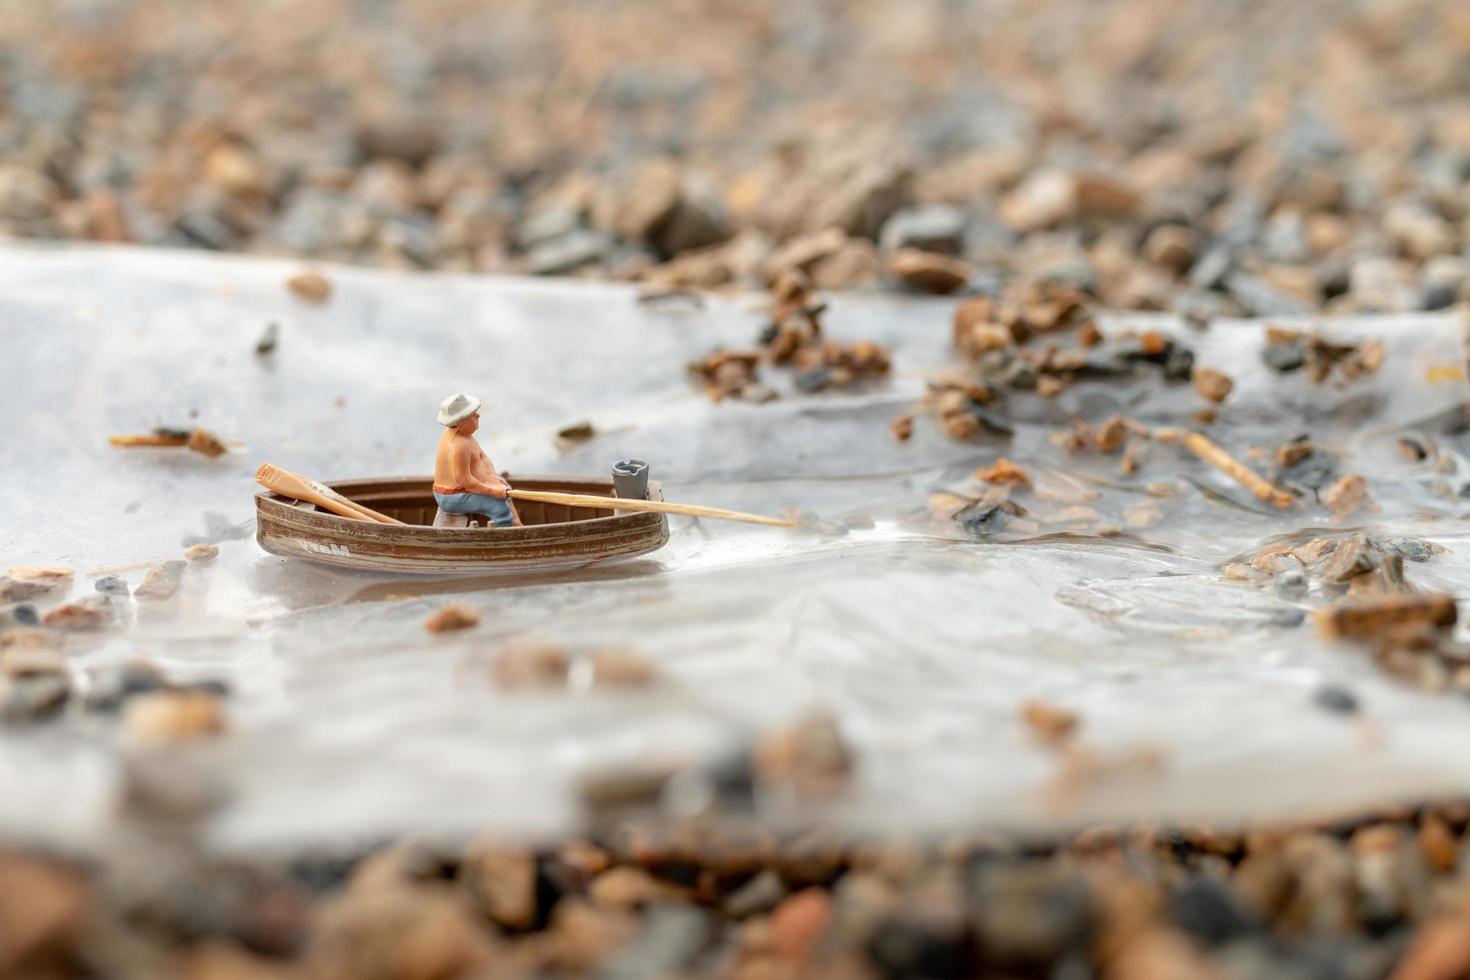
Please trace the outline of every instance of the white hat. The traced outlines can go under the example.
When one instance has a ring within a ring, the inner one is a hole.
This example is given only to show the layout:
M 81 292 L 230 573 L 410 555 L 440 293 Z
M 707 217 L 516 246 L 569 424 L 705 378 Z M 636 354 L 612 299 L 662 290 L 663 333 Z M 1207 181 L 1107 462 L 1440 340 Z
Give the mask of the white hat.
M 455 393 L 442 402 L 437 416 L 439 424 L 447 426 L 453 426 L 479 411 L 482 403 L 479 398 L 461 393 Z

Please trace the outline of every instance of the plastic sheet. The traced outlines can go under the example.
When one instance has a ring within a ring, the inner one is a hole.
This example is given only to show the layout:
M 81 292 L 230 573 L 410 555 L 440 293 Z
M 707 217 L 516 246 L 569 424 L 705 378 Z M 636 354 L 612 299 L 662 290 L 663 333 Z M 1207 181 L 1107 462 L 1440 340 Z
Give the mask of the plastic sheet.
M 717 346 L 748 346 L 762 324 L 759 296 L 641 304 L 633 287 L 334 270 L 331 302 L 312 307 L 284 290 L 289 263 L 149 251 L 7 249 L 0 253 L 1 388 L 8 427 L 0 448 L 0 559 L 85 569 L 177 554 L 186 542 L 218 541 L 218 561 L 190 567 L 178 598 L 132 605 L 127 629 L 76 644 L 75 672 L 142 654 L 182 677 L 226 678 L 232 734 L 202 752 L 228 800 L 209 825 L 209 842 L 222 849 L 284 847 L 419 830 L 461 831 L 486 825 L 550 835 L 575 821 L 574 780 L 634 761 L 715 756 L 810 708 L 833 711 L 858 754 L 856 783 L 834 816 L 852 828 L 924 832 L 985 825 L 1050 829 L 1127 816 L 1243 816 L 1413 798 L 1470 788 L 1463 699 L 1424 693 L 1383 677 L 1363 654 L 1322 644 L 1304 615 L 1320 598 L 1295 601 L 1221 576 L 1222 564 L 1276 536 L 1340 528 L 1321 507 L 1272 512 L 1184 452 L 1159 448 L 1138 477 L 1118 477 L 1115 458 L 1062 455 L 1046 437 L 1076 412 L 1095 420 L 1117 410 L 1148 423 L 1184 424 L 1199 403 L 1189 386 L 1165 386 L 1153 372 L 1077 385 L 1056 399 L 1013 398 L 1016 436 L 955 443 L 922 416 L 909 443 L 894 442 L 886 422 L 921 395 L 926 373 L 948 361 L 950 302 L 871 295 L 834 296 L 828 326 L 838 339 L 874 338 L 895 348 L 894 377 L 858 393 L 795 394 L 768 404 L 712 404 L 684 378 L 683 364 Z M 794 532 L 672 517 L 670 545 L 644 559 L 552 577 L 409 579 L 340 571 L 262 553 L 251 536 L 253 469 L 264 459 L 322 479 L 429 472 L 439 400 L 458 389 L 483 397 L 482 444 L 511 473 L 605 474 L 617 458 L 646 458 L 668 498 L 770 513 L 794 506 L 808 519 Z M 1470 582 L 1464 539 L 1461 324 L 1448 315 L 1321 323 L 1332 337 L 1379 336 L 1389 347 L 1384 369 L 1341 390 L 1262 368 L 1260 323 L 1223 322 L 1198 332 L 1160 316 L 1105 320 L 1104 331 L 1142 322 L 1175 333 L 1238 384 L 1212 435 L 1238 455 L 1303 432 L 1342 453 L 1342 471 L 1365 473 L 1379 510 L 1354 516 L 1385 535 L 1430 539 L 1448 550 L 1408 569 L 1413 583 L 1463 593 Z M 0 733 L 0 834 L 86 849 L 107 838 L 117 783 L 118 738 L 113 723 L 75 713 L 57 723 Z M 1000 533 L 983 542 L 926 509 L 931 492 L 973 490 L 972 469 L 1003 454 L 1055 489 L 1098 493 L 1088 504 L 1119 525 L 1149 481 L 1177 481 L 1159 524 L 1114 536 Z M 503 643 L 523 639 L 631 647 L 655 661 L 666 682 L 636 693 L 505 694 L 492 685 L 486 663 Z M 1163 767 L 1101 781 L 1059 806 L 1056 759 L 1020 729 L 1016 706 L 1038 696 L 1078 710 L 1086 743 L 1102 753 L 1157 747 Z M 200 424 L 247 447 L 214 461 L 185 451 L 112 449 L 106 435 L 164 425 Z M 1406 427 L 1439 434 L 1446 471 L 1406 463 L 1392 445 Z M 430 636 L 421 622 L 448 598 L 480 610 L 483 625 L 465 633 Z M 1365 707 L 1356 720 L 1316 709 L 1311 695 L 1327 680 L 1351 686 Z M 555 445 L 556 429 L 585 417 L 603 434 L 566 452 Z M 269 322 L 281 325 L 278 350 L 262 358 L 253 347 Z

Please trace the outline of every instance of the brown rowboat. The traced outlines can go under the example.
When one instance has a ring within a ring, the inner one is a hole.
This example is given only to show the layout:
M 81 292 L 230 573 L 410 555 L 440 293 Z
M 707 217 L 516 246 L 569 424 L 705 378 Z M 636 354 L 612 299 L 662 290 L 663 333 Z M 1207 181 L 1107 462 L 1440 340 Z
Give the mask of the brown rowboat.
M 532 571 L 575 567 L 624 559 L 653 552 L 669 541 L 667 517 L 660 513 L 639 513 L 520 500 L 515 505 L 525 526 L 512 528 L 432 527 L 437 509 L 429 477 L 341 480 L 327 485 L 349 499 L 401 521 L 403 526 L 350 519 L 268 491 L 256 495 L 257 539 L 262 548 L 274 554 L 307 559 L 341 567 L 393 572 L 436 573 Z M 612 479 L 591 477 L 517 477 L 505 476 L 517 489 L 550 491 L 613 498 Z M 662 500 L 657 482 L 649 482 L 648 498 Z

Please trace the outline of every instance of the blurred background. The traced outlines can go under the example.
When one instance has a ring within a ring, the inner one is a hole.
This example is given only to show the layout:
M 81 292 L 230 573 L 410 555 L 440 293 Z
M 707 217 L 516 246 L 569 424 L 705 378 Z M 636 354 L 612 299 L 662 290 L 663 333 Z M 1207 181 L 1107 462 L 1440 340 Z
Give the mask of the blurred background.
M 842 2 L 767 0 L 620 2 L 421 0 L 198 0 L 3 0 L 0 4 L 0 233 L 26 238 L 130 241 L 161 246 L 266 253 L 410 268 L 600 276 L 697 287 L 757 282 L 798 263 L 826 288 L 891 281 L 883 256 L 905 244 L 964 257 L 988 279 L 1032 273 L 1076 282 L 1113 308 L 1272 314 L 1327 308 L 1412 309 L 1449 306 L 1463 286 L 1470 143 L 1470 6 L 1450 0 L 1121 0 Z

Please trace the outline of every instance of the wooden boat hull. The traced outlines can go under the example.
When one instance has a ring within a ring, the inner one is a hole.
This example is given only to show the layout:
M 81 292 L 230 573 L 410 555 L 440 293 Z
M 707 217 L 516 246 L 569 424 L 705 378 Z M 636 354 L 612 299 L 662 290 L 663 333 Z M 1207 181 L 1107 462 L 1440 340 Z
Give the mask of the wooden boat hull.
M 350 480 L 329 483 L 333 490 L 370 508 L 405 522 L 405 527 L 349 519 L 270 492 L 256 494 L 257 542 L 268 552 L 339 567 L 388 572 L 435 574 L 540 571 L 616 561 L 650 553 L 665 545 L 669 536 L 666 514 L 617 512 L 611 509 L 571 507 L 528 501 L 515 502 L 525 526 L 510 528 L 437 528 L 430 526 L 436 510 L 429 477 Z M 611 478 L 551 477 L 506 477 L 516 488 L 605 496 L 614 501 Z M 662 499 L 656 483 L 649 483 L 649 498 Z

